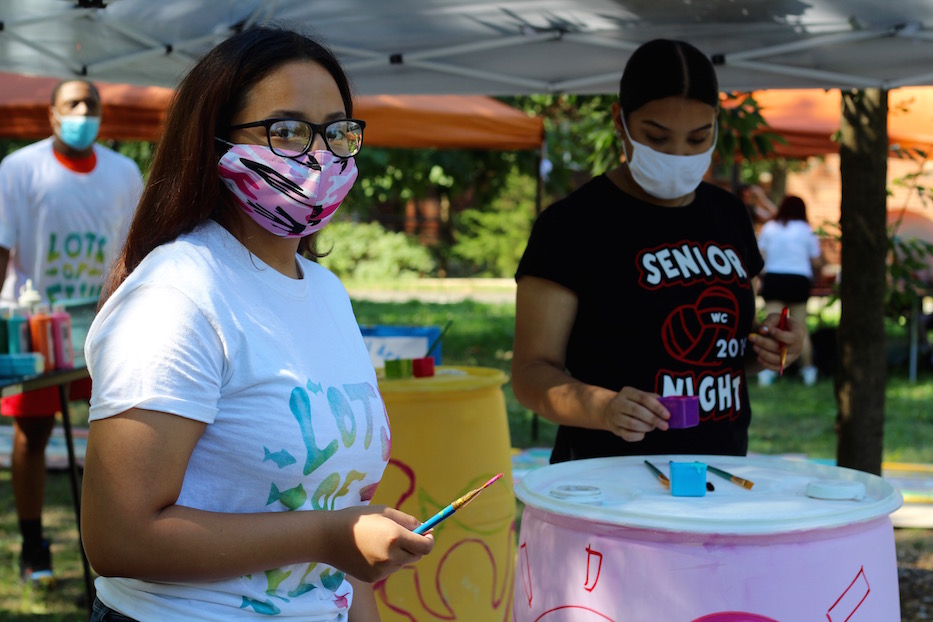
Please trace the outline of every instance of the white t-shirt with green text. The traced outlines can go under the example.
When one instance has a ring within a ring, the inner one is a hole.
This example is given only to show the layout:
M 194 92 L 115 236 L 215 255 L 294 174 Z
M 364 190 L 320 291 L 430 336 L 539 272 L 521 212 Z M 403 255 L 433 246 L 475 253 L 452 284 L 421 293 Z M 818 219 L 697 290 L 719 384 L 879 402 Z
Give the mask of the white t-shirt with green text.
M 102 307 L 90 330 L 85 351 L 94 386 L 90 410 L 91 422 L 135 408 L 165 412 L 208 424 L 188 463 L 177 504 L 208 511 L 238 513 L 330 510 L 368 504 L 387 464 L 390 447 L 389 424 L 373 367 L 344 286 L 329 270 L 298 257 L 304 278 L 292 280 L 263 263 L 219 225 L 211 221 L 150 253 Z M 311 561 L 214 582 L 158 583 L 125 578 L 98 578 L 97 594 L 105 604 L 137 620 L 249 620 L 274 618 L 310 621 L 346 620 L 353 590 L 341 570 Z
M 122 245 L 142 190 L 142 177 L 135 161 L 95 143 L 96 167 L 89 173 L 74 172 L 63 165 L 54 157 L 51 137 L 16 150 L 0 161 L 0 246 L 10 250 L 10 260 L 0 299 L 5 306 L 14 305 L 22 287 L 29 278 L 45 303 L 52 304 L 58 300 L 76 298 L 98 298 L 105 275 Z

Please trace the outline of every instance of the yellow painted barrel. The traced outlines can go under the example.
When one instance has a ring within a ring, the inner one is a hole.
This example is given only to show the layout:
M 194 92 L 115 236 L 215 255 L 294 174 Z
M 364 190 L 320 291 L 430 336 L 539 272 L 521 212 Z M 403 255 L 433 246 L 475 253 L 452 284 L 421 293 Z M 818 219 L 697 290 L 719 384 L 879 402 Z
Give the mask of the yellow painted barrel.
M 386 405 L 392 432 L 391 460 L 372 503 L 390 505 L 424 521 L 462 495 L 502 472 L 504 476 L 461 510 L 434 528 L 435 546 L 431 554 L 374 586 L 382 622 L 425 622 L 433 620 L 510 620 L 515 558 L 515 504 L 511 468 L 511 445 L 502 386 L 507 378 L 500 370 L 477 367 L 439 367 L 432 378 L 379 379 L 379 387 Z

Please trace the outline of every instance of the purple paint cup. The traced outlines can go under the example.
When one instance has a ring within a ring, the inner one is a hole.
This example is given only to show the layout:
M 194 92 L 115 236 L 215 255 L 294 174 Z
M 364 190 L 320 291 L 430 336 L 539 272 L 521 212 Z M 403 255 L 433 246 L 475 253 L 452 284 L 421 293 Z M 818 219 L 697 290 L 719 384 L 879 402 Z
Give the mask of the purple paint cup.
M 671 416 L 668 422 L 669 428 L 680 429 L 694 427 L 699 424 L 699 405 L 697 396 L 667 396 L 659 398 L 660 403 L 669 411 Z

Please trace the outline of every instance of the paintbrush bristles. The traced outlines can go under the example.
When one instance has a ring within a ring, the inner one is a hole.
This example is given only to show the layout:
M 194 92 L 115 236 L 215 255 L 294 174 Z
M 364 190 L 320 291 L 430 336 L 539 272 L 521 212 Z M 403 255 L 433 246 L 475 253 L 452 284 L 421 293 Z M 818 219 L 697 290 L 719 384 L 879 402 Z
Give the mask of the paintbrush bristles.
M 752 481 L 736 476 L 728 472 L 708 464 L 708 470 L 748 490 L 751 490 L 754 484 Z
M 661 483 L 663 486 L 670 488 L 670 481 L 668 477 L 654 465 L 646 459 L 644 462 Z
M 451 504 L 454 510 L 459 510 L 468 503 L 487 487 L 503 476 L 501 472 L 486 482 L 484 485 L 469 492 L 456 500 Z
M 456 500 L 451 504 L 454 510 L 459 510 L 468 503 L 474 498 L 481 492 L 482 488 L 478 488 L 473 490 L 466 494 Z

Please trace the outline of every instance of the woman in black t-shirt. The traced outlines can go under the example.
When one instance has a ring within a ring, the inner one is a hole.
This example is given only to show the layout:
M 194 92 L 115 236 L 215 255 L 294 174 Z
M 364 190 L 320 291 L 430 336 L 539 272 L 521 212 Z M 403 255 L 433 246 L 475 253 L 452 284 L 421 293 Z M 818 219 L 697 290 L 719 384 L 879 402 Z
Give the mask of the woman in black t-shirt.
M 560 425 L 551 462 L 612 455 L 680 453 L 745 455 L 750 415 L 745 374 L 762 368 L 779 370 L 783 349 L 787 366 L 800 355 L 803 327 L 791 319 L 785 331 L 778 328 L 779 315 L 769 315 L 759 327 L 756 321 L 752 281 L 763 265 L 747 210 L 737 196 L 701 181 L 710 164 L 717 133 L 718 83 L 711 61 L 695 47 L 681 41 L 655 40 L 642 45 L 629 59 L 621 80 L 619 101 L 613 105 L 612 114 L 627 162 L 596 178 L 543 212 L 536 222 L 516 275 L 518 281 L 512 383 L 517 400 L 538 414 Z M 669 413 L 657 398 L 662 395 L 695 395 L 700 405 L 700 425 L 685 429 L 668 429 Z

